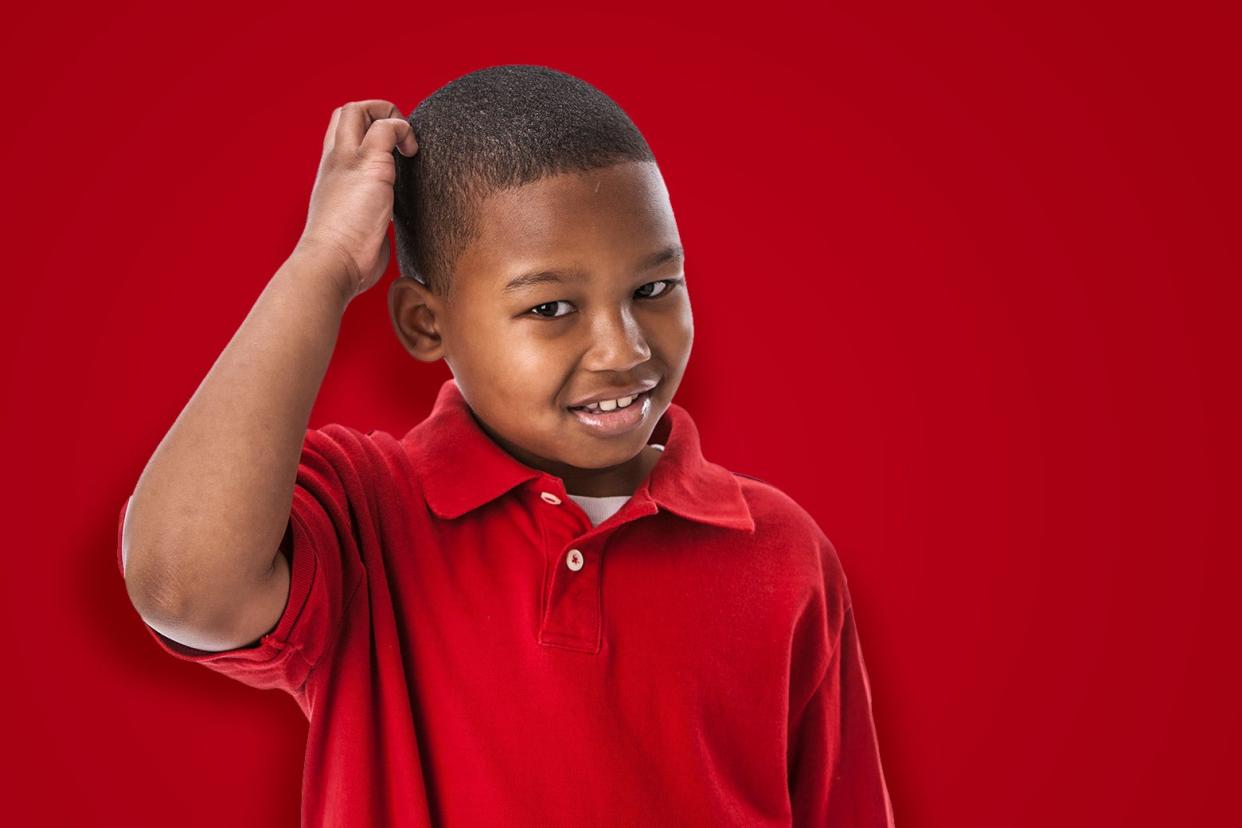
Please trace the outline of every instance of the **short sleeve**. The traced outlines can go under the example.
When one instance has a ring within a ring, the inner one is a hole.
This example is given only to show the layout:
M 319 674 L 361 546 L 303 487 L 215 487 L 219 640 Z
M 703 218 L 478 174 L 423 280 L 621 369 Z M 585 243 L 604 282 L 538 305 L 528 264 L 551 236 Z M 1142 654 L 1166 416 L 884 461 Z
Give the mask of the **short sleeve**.
M 794 826 L 829 826 L 833 828 L 893 828 L 893 808 L 881 761 L 872 712 L 871 690 L 846 581 L 832 544 L 820 535 L 825 585 L 815 626 L 823 633 L 813 636 L 817 662 L 824 666 L 814 673 L 815 689 L 799 710 L 792 711 L 789 751 L 789 786 Z
M 354 430 L 337 424 L 307 430 L 299 462 L 288 523 L 278 549 L 290 560 L 290 592 L 282 614 L 272 630 L 250 645 L 223 651 L 198 650 L 168 638 L 144 623 L 145 628 L 164 651 L 184 661 L 196 662 L 253 687 L 282 689 L 297 698 L 311 670 L 321 661 L 338 636 L 348 602 L 362 578 L 362 537 L 366 535 L 366 525 L 375 519 L 366 494 L 373 486 L 369 473 L 372 466 L 360 442 L 368 439 Z M 117 566 L 124 575 L 121 541 L 127 502 L 122 506 L 118 523 Z

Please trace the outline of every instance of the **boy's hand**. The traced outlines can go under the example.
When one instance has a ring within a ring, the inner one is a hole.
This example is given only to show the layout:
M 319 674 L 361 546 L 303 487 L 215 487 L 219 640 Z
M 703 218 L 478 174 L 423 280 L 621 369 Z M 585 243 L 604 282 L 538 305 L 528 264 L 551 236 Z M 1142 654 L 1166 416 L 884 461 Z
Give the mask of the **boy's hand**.
M 386 268 L 390 257 L 387 229 L 392 217 L 396 171 L 393 153 L 394 147 L 406 157 L 414 156 L 418 148 L 412 129 L 396 106 L 383 99 L 347 103 L 334 111 L 324 138 L 324 149 L 310 201 L 306 226 L 297 244 L 298 250 L 315 250 L 317 254 L 337 257 L 341 267 L 342 289 L 348 300 L 376 284 Z

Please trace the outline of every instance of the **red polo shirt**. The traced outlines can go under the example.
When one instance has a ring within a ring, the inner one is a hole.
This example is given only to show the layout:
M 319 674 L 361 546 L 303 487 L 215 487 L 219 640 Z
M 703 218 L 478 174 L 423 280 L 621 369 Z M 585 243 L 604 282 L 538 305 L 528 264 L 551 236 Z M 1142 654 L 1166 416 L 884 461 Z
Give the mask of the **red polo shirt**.
M 453 379 L 443 383 L 430 415 L 401 438 L 333 424 L 307 431 L 282 550 L 291 558 L 289 602 L 274 629 L 250 646 L 222 652 L 197 651 L 146 628 L 165 651 L 259 688 L 278 688 L 292 695 L 310 720 L 302 797 L 303 825 L 400 826 L 453 825 L 724 825 L 889 826 L 894 823 L 871 715 L 870 691 L 844 573 L 831 543 L 807 512 L 777 488 L 705 460 L 691 415 L 673 402 L 651 437 L 666 450 L 631 499 L 596 528 L 559 479 L 518 462 L 481 431 Z

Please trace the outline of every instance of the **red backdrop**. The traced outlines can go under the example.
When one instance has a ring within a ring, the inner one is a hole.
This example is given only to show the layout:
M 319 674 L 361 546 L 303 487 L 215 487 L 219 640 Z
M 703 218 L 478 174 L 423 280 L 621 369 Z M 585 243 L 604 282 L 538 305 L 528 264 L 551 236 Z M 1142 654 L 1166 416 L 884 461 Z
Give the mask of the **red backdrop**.
M 114 562 L 117 513 L 148 458 L 300 233 L 329 113 L 345 100 L 386 97 L 407 112 L 440 84 L 483 65 L 536 62 L 577 74 L 614 97 L 643 130 L 659 158 L 680 224 L 696 318 L 696 347 L 678 400 L 696 415 L 708 458 L 775 483 L 808 508 L 838 548 L 849 576 L 874 692 L 874 711 L 899 825 L 965 826 L 1160 826 L 1216 823 L 1237 810 L 1224 794 L 1239 775 L 1238 531 L 1226 508 L 1238 502 L 1239 199 L 1237 21 L 1203 8 L 1068 2 L 1002 10 L 987 2 L 793 4 L 773 0 L 730 13 L 634 1 L 615 11 L 584 3 L 366 7 L 249 4 L 199 13 L 155 2 L 79 9 L 44 2 L 9 12 L 2 40 L 5 309 L 0 367 L 8 538 L 0 596 L 6 730 L 0 777 L 8 824 L 216 825 L 241 814 L 249 824 L 296 825 L 305 723 L 290 697 L 249 688 L 159 653 L 130 606 Z M 426 414 L 447 369 L 410 360 L 394 338 L 383 298 L 396 269 L 350 306 L 312 421 L 402 433 Z

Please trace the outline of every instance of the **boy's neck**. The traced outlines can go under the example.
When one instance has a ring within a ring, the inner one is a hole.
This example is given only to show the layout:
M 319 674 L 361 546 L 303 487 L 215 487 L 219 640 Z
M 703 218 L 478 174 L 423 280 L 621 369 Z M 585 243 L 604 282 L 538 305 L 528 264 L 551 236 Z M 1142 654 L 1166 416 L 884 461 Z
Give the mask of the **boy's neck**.
M 637 456 L 627 463 L 610 469 L 598 470 L 575 470 L 583 474 L 568 472 L 560 474 L 568 494 L 591 497 L 631 496 L 648 476 L 662 455 L 660 450 L 647 444 Z
M 562 479 L 567 494 L 592 497 L 629 496 L 634 493 L 650 473 L 662 455 L 662 451 L 648 444 L 634 457 L 624 463 L 604 469 L 584 469 L 534 456 L 495 433 L 484 421 L 471 411 L 471 415 L 479 426 L 496 444 L 521 463 Z

